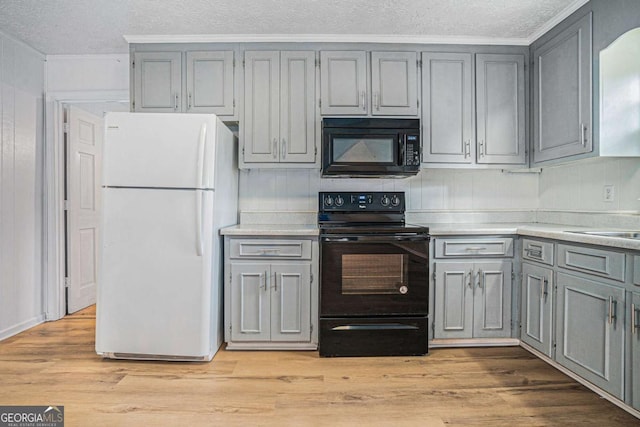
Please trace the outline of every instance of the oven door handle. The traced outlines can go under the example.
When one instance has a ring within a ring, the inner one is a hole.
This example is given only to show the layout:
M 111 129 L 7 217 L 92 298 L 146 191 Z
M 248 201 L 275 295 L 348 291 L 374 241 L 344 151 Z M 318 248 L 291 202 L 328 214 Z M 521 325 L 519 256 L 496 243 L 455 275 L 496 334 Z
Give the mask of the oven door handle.
M 342 325 L 334 327 L 330 330 L 337 331 L 360 330 L 417 330 L 420 328 L 418 326 L 402 324 L 394 323 L 387 324 L 358 324 Z
M 337 243 L 344 242 L 365 242 L 378 243 L 405 241 L 429 241 L 429 235 L 419 234 L 400 234 L 398 235 L 390 235 L 386 236 L 374 235 L 370 236 L 362 235 L 354 236 L 356 235 L 342 236 L 325 236 L 321 238 L 321 242 L 333 242 Z

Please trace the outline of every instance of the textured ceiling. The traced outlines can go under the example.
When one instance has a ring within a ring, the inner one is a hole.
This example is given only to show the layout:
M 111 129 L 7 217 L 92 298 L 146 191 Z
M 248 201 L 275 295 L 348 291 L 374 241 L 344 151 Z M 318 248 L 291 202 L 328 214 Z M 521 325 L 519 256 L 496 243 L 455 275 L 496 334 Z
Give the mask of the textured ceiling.
M 465 37 L 508 39 L 527 39 L 546 23 L 568 7 L 581 1 L 577 0 L 181 0 L 0 0 L 0 31 L 17 38 L 45 54 L 88 54 L 125 53 L 129 50 L 122 35 L 303 34 L 357 34 Z

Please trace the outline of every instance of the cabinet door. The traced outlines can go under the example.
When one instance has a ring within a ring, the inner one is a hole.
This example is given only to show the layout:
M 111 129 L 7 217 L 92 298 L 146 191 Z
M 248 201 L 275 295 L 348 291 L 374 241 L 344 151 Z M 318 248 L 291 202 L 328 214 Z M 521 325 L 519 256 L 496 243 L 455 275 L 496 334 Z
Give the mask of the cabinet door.
M 589 14 L 538 48 L 533 51 L 534 69 L 534 94 L 534 123 L 533 138 L 534 162 L 540 162 L 592 151 L 592 93 L 591 86 L 592 80 L 591 65 L 591 14 Z
M 640 409 L 640 293 L 632 293 L 632 311 L 631 320 L 634 324 L 634 326 L 630 327 L 632 333 L 631 336 L 631 357 L 632 391 L 632 406 L 637 409 Z
M 511 284 L 512 263 L 508 260 L 500 262 L 494 262 L 474 263 L 475 275 L 474 316 L 473 338 L 504 337 L 511 337 Z
M 471 338 L 473 333 L 473 283 L 472 279 L 473 273 L 473 263 L 447 263 L 441 262 L 435 264 L 436 271 L 435 292 L 435 325 L 434 338 Z
M 424 161 L 436 163 L 472 163 L 475 156 L 474 115 L 473 97 L 472 58 L 471 54 L 461 53 L 446 53 L 424 52 L 422 56 L 423 65 L 422 80 L 423 99 L 422 108 L 423 140 Z
M 271 270 L 269 264 L 249 264 L 231 263 L 231 270 L 231 341 L 269 341 L 271 336 L 270 331 L 270 302 Z
M 244 162 L 279 162 L 279 142 L 280 138 L 279 131 L 280 121 L 279 114 L 280 94 L 279 83 L 280 54 L 276 51 L 245 51 L 244 110 L 243 131 Z
M 280 68 L 280 161 L 292 163 L 315 163 L 315 143 L 316 123 L 315 106 L 316 102 L 315 91 L 316 68 L 315 63 L 315 52 L 311 51 L 281 51 Z
M 368 111 L 367 107 L 368 103 L 366 61 L 366 51 L 321 51 L 321 115 L 366 115 Z
M 477 122 L 477 162 L 483 164 L 525 164 L 525 96 L 524 55 L 500 54 L 477 54 L 476 59 L 476 100 Z
M 310 297 L 310 270 L 311 266 L 308 262 L 298 264 L 272 264 L 272 270 L 273 280 L 271 298 L 271 341 L 298 341 L 309 342 L 311 337 L 310 320 L 311 314 Z
M 371 52 L 372 97 L 372 115 L 417 115 L 418 92 L 417 87 L 417 56 L 415 52 Z
M 522 341 L 539 351 L 552 358 L 552 329 L 553 285 L 553 272 L 551 269 L 542 267 L 527 263 L 522 263 L 522 286 L 521 291 L 522 305 L 521 322 L 522 326 L 521 337 Z
M 206 52 L 186 52 L 186 65 L 187 111 L 197 113 L 213 113 L 219 115 L 234 115 L 234 55 L 233 51 L 210 51 Z
M 134 112 L 182 112 L 181 87 L 181 52 L 134 52 L 134 59 Z
M 561 273 L 557 273 L 558 299 L 556 334 L 557 340 L 556 359 L 559 363 L 606 391 L 619 398 L 623 398 L 624 342 L 624 317 L 625 295 L 624 289 Z

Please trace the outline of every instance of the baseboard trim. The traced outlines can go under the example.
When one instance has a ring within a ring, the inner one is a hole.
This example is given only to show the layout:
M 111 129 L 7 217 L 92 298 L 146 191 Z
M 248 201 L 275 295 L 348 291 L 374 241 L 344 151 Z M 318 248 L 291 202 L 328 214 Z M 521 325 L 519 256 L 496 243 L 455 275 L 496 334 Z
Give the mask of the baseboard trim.
M 44 323 L 45 319 L 45 314 L 41 314 L 37 316 L 15 325 L 0 331 L 0 341 L 1 341 L 10 337 L 16 335 L 29 329 L 39 324 Z
M 600 396 L 605 399 L 639 419 L 640 419 L 640 411 L 634 408 L 612 395 L 608 393 L 561 365 L 544 354 L 524 343 L 520 341 L 520 346 L 545 362 L 586 387 Z
M 515 338 L 475 338 L 473 339 L 435 339 L 429 342 L 429 348 L 463 347 L 484 347 L 507 346 L 516 346 L 520 345 L 520 340 Z
M 226 346 L 226 350 L 301 350 L 314 351 L 318 349 L 317 343 L 304 343 L 294 342 L 290 343 L 276 342 L 249 342 L 245 343 L 227 342 Z

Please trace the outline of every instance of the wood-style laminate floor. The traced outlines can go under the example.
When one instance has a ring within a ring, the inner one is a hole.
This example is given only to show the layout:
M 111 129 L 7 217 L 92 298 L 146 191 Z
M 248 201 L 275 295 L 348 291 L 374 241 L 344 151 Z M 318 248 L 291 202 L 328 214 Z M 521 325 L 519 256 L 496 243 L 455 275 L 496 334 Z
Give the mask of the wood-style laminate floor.
M 258 426 L 440 426 L 447 425 L 502 426 L 640 426 L 640 420 L 623 411 L 519 347 L 462 349 L 435 349 L 426 357 L 345 358 L 319 358 L 317 352 L 260 352 L 220 351 L 211 363 L 169 363 L 102 360 L 94 351 L 95 307 L 56 322 L 46 323 L 0 342 L 0 405 L 65 405 L 66 426 Z

